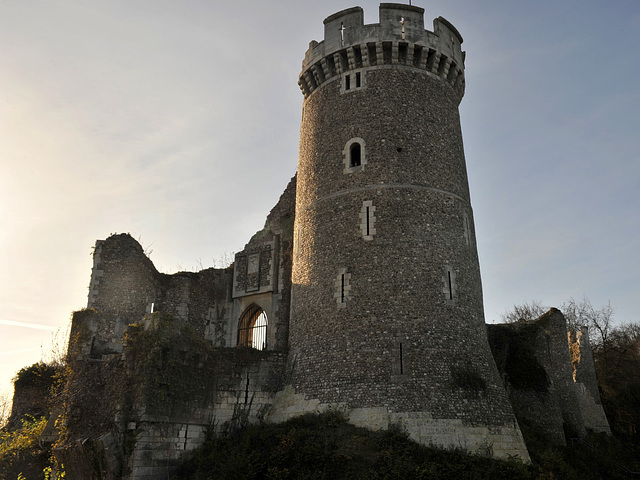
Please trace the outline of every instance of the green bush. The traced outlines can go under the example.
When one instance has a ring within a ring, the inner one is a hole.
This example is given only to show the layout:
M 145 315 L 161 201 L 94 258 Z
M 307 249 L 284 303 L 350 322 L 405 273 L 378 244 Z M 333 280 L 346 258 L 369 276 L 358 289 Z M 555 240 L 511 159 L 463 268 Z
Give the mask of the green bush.
M 195 480 L 264 478 L 269 479 L 444 479 L 470 479 L 515 480 L 532 478 L 528 467 L 516 461 L 505 462 L 456 451 L 450 451 L 422 446 L 410 440 L 400 424 L 388 430 L 375 432 L 350 425 L 338 411 L 320 415 L 305 415 L 281 424 L 253 426 L 247 427 L 241 434 L 210 439 L 201 449 L 197 450 L 193 458 L 182 465 L 174 478 L 178 479 L 187 478 Z
M 42 479 L 43 471 L 48 465 L 50 454 L 50 450 L 40 444 L 39 439 L 45 427 L 47 421 L 44 417 L 38 418 L 27 416 L 22 422 L 22 426 L 14 431 L 0 430 L 0 479 L 5 480 L 16 479 L 21 475 L 25 480 Z

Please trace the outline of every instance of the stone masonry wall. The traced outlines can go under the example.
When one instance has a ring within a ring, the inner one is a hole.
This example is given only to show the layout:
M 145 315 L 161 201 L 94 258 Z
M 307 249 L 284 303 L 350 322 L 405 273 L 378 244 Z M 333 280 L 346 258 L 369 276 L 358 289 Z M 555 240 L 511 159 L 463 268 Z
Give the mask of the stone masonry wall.
M 568 434 L 583 437 L 586 432 L 579 401 L 577 388 L 573 380 L 573 369 L 571 365 L 571 358 L 568 346 L 568 336 L 566 320 L 559 310 L 552 308 L 548 313 L 540 317 L 537 322 L 544 330 L 548 340 L 547 350 L 549 357 L 550 367 L 548 374 L 556 390 L 560 406 L 563 413 L 563 421 L 567 426 Z
M 242 366 L 244 362 L 238 358 L 237 351 L 227 350 L 229 362 L 223 371 L 217 371 L 213 389 L 208 395 L 209 399 L 199 408 L 190 411 L 188 415 L 180 419 L 176 418 L 157 417 L 149 414 L 142 415 L 137 422 L 129 424 L 130 431 L 136 437 L 136 445 L 128 464 L 130 472 L 126 478 L 140 480 L 155 480 L 164 477 L 170 472 L 191 452 L 203 444 L 207 436 L 237 428 L 246 423 L 255 423 L 263 419 L 273 400 L 273 393 L 281 384 L 286 357 L 282 353 L 262 352 L 259 357 L 249 364 Z
M 575 365 L 575 380 L 578 391 L 578 396 L 584 422 L 586 429 L 602 433 L 611 434 L 611 430 L 602 405 L 595 369 L 595 364 L 589 340 L 589 333 L 587 327 L 582 327 L 580 331 L 569 340 L 576 343 L 579 359 Z
M 384 408 L 391 415 L 410 413 L 417 429 L 422 417 L 459 423 L 464 426 L 503 427 L 519 432 L 488 346 L 483 318 L 482 291 L 458 109 L 462 91 L 454 79 L 460 78 L 463 65 L 460 36 L 449 29 L 427 33 L 422 26 L 422 9 L 408 5 L 382 4 L 379 24 L 363 26 L 361 8 L 348 9 L 325 19 L 325 41 L 311 43 L 300 75 L 304 99 L 301 129 L 294 237 L 289 364 L 294 392 L 322 405 L 343 404 L 349 410 Z M 524 458 L 526 450 L 520 436 L 518 448 Z M 346 29 L 342 38 L 336 35 L 341 24 Z M 357 145 L 357 160 L 352 160 L 353 145 Z M 403 33 L 401 19 L 408 21 Z
M 487 326 L 494 356 L 508 386 L 509 397 L 519 421 L 541 429 L 554 443 L 565 444 L 568 438 L 575 436 L 583 437 L 588 430 L 610 433 L 608 423 L 600 402 L 592 354 L 588 342 L 588 333 L 585 328 L 580 335 L 580 360 L 576 367 L 575 382 L 572 367 L 566 322 L 560 310 L 553 308 L 534 322 L 520 322 L 509 324 Z M 545 386 L 538 368 L 542 368 L 547 381 Z

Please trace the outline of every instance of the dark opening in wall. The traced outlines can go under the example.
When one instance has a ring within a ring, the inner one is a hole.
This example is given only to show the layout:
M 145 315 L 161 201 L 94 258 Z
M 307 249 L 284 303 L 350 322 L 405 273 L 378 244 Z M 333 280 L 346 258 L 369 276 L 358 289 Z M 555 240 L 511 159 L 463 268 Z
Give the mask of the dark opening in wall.
M 336 75 L 336 68 L 334 58 L 331 56 L 327 56 L 326 59 L 327 66 L 330 73 L 330 77 Z
M 349 70 L 349 66 L 348 55 L 346 50 L 342 50 L 339 52 L 341 67 L 343 72 Z
M 429 71 L 433 71 L 435 65 L 436 57 L 436 51 L 432 49 L 428 49 L 427 60 L 427 68 Z
M 398 60 L 400 64 L 406 64 L 408 49 L 408 44 L 406 43 L 400 43 L 398 46 Z
M 351 145 L 350 150 L 350 167 L 354 167 L 362 165 L 361 164 L 361 145 L 356 142 Z
M 423 49 L 423 47 L 419 45 L 415 45 L 414 47 L 413 66 L 415 67 L 419 67 L 422 59 Z
M 363 65 L 362 60 L 362 54 L 361 50 L 359 46 L 354 46 L 353 49 L 355 65 L 356 68 L 362 68 Z
M 366 235 L 369 236 L 370 234 L 370 207 L 368 206 L 366 206 Z
M 392 43 L 390 42 L 384 42 L 382 43 L 383 55 L 383 63 L 388 65 L 392 64 Z
M 377 65 L 377 57 L 376 44 L 374 43 L 367 43 L 368 56 L 369 64 L 372 65 Z
M 438 66 L 438 74 L 441 75 L 444 73 L 447 63 L 448 58 L 444 55 L 441 55 L 440 60 Z
M 350 90 L 351 86 L 351 82 L 350 75 L 346 74 L 348 75 L 345 75 L 345 91 L 346 91 Z

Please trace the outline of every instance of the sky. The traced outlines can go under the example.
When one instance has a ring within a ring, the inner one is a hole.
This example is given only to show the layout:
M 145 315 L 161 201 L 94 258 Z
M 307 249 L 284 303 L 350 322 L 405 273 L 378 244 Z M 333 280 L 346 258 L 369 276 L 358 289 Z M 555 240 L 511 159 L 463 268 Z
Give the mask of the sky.
M 323 39 L 323 18 L 356 4 L 340 0 L 311 1 L 127 0 L 0 0 L 0 393 L 12 392 L 11 379 L 20 368 L 61 352 L 72 312 L 86 306 L 94 242 L 115 233 L 130 232 L 143 246 L 158 269 L 165 273 L 221 266 L 258 230 L 296 170 L 302 96 L 296 82 L 309 41 Z M 466 52 L 466 92 L 460 110 L 483 284 L 486 320 L 493 323 L 511 306 L 535 300 L 552 307 L 586 295 L 595 307 L 611 302 L 617 322 L 639 321 L 636 306 L 640 281 L 640 134 L 640 3 L 636 0 L 539 0 L 421 0 L 427 28 L 432 30 L 432 19 L 442 15 L 461 31 Z M 378 23 L 378 1 L 360 1 L 367 23 Z

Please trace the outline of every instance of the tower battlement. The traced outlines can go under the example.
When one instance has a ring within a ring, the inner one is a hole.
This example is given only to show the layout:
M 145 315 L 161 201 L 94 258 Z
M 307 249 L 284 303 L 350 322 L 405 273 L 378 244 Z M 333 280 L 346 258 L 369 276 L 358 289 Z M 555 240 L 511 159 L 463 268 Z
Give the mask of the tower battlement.
M 441 16 L 433 20 L 433 31 L 424 30 L 424 8 L 404 4 L 384 3 L 379 6 L 379 23 L 364 25 L 364 10 L 360 7 L 350 8 L 331 15 L 324 20 L 324 41 L 311 41 L 305 56 L 298 82 L 305 98 L 326 82 L 339 79 L 343 73 L 357 70 L 397 65 L 424 70 L 445 79 L 455 91 L 460 101 L 464 93 L 464 53 L 461 48 L 462 36 L 452 24 Z

